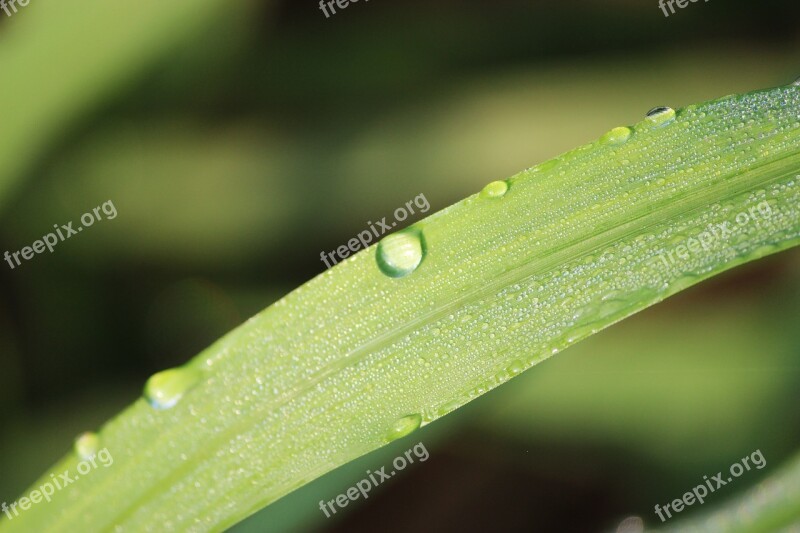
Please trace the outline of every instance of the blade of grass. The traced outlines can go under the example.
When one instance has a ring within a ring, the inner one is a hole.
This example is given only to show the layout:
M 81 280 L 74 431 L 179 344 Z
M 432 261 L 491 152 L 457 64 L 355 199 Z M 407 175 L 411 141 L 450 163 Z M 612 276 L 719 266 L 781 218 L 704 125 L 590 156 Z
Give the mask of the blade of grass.
M 100 444 L 114 456 L 114 465 L 91 472 L 52 499 L 0 524 L 0 532 L 34 529 L 55 531 L 122 529 L 220 530 L 330 470 L 442 416 L 573 343 L 680 290 L 734 266 L 800 243 L 800 88 L 792 86 L 746 94 L 653 114 L 632 128 L 615 128 L 598 140 L 485 189 L 362 252 L 304 285 L 215 343 L 178 372 L 149 381 L 150 400 L 165 406 L 185 393 L 171 408 L 156 410 L 142 398 L 100 430 Z M 74 471 L 80 458 L 70 453 L 51 472 Z M 48 471 L 34 487 L 50 479 Z

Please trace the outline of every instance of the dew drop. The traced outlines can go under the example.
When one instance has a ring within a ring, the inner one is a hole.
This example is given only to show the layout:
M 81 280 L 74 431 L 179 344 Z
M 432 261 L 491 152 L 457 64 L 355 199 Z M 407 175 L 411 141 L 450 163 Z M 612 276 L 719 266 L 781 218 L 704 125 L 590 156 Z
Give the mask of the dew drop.
M 426 251 L 424 239 L 422 232 L 415 229 L 408 229 L 385 237 L 377 246 L 376 258 L 379 269 L 386 275 L 393 278 L 403 277 L 415 271 L 421 263 Z
M 550 170 L 556 167 L 560 163 L 560 159 L 556 158 L 542 163 L 532 168 L 531 171 L 536 172 L 545 172 Z
M 508 182 L 501 180 L 497 180 L 499 181 L 494 181 L 486 185 L 481 192 L 480 196 L 484 198 L 499 198 L 503 197 L 508 190 Z
M 191 367 L 180 367 L 163 371 L 155 374 L 148 379 L 144 389 L 144 397 L 153 408 L 160 409 L 168 409 L 176 405 L 181 398 L 193 387 L 200 381 L 201 375 L 200 371 Z
M 616 127 L 609 131 L 600 138 L 600 142 L 603 144 L 621 144 L 625 142 L 630 138 L 631 134 L 630 128 L 626 127 Z
M 797 79 L 790 84 L 793 86 L 800 86 L 800 78 Z
M 463 401 L 459 399 L 454 399 L 456 400 L 452 400 L 441 406 L 436 410 L 436 416 L 443 416 L 451 412 L 460 407 Z
M 646 116 L 646 120 L 653 125 L 664 125 L 674 120 L 676 115 L 675 110 L 669 107 L 661 106 L 654 108 L 647 112 Z
M 75 439 L 74 445 L 74 449 L 77 455 L 83 459 L 87 459 L 96 455 L 100 446 L 100 440 L 98 435 L 93 432 L 85 432 Z
M 668 292 L 672 294 L 682 291 L 695 284 L 699 281 L 696 275 L 692 273 L 686 273 L 674 280 L 669 283 Z
M 387 440 L 392 441 L 404 437 L 415 431 L 421 426 L 422 418 L 421 414 L 412 414 L 403 417 L 395 421 L 387 434 Z
M 524 365 L 522 361 L 518 360 L 515 360 L 509 365 L 508 370 L 512 375 L 516 375 L 520 373 L 524 370 Z

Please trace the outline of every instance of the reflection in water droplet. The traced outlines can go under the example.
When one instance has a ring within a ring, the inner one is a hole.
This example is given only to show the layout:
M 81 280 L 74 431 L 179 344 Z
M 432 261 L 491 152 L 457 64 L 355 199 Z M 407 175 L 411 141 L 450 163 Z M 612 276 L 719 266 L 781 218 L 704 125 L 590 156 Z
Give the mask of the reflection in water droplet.
M 412 414 L 403 417 L 395 421 L 387 434 L 387 438 L 390 442 L 408 435 L 420 427 L 422 420 L 421 414 Z
M 403 277 L 415 271 L 421 263 L 426 251 L 424 239 L 422 232 L 416 229 L 412 228 L 387 236 L 379 243 L 376 253 L 376 260 L 381 271 L 386 275 L 393 278 Z
M 600 142 L 603 144 L 621 144 L 625 142 L 630 138 L 631 134 L 630 128 L 624 127 L 616 127 L 609 131 L 600 138 Z
M 193 387 L 200 381 L 201 375 L 200 371 L 191 367 L 181 367 L 166 370 L 153 375 L 148 380 L 144 389 L 144 397 L 153 408 L 160 409 L 168 409 L 176 405 L 181 398 Z
M 653 125 L 664 125 L 674 120 L 676 115 L 675 110 L 669 107 L 661 106 L 651 109 L 646 115 L 646 120 Z
M 76 438 L 74 445 L 74 449 L 77 455 L 83 459 L 87 459 L 96 455 L 100 445 L 100 441 L 98 435 L 93 432 L 86 432 Z
M 484 198 L 498 198 L 503 197 L 508 190 L 508 185 L 506 181 L 498 180 L 500 181 L 494 181 L 486 185 L 481 192 L 480 196 Z

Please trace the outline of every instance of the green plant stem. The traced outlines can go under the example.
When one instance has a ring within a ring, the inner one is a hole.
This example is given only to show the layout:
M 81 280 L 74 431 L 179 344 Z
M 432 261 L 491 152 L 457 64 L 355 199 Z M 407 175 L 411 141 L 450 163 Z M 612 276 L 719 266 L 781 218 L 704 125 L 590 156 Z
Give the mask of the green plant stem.
M 113 466 L 96 470 L 14 520 L 0 523 L 0 530 L 94 531 L 120 527 L 124 530 L 221 530 L 317 477 L 390 441 L 409 419 L 428 424 L 577 341 L 694 284 L 744 262 L 794 246 L 800 242 L 800 87 L 783 87 L 708 102 L 651 117 L 631 128 L 616 128 L 598 140 L 508 179 L 508 192 L 495 185 L 415 224 L 403 243 L 412 257 L 416 235 L 424 241 L 424 258 L 407 276 L 390 277 L 381 270 L 376 254 L 383 253 L 407 263 L 396 247 L 369 247 L 301 287 L 210 346 L 187 365 L 179 385 L 195 374 L 198 381 L 173 408 L 156 410 L 141 398 L 100 430 L 100 442 L 115 458 Z M 51 472 L 74 470 L 80 459 L 69 453 Z M 34 487 L 49 479 L 49 471 Z

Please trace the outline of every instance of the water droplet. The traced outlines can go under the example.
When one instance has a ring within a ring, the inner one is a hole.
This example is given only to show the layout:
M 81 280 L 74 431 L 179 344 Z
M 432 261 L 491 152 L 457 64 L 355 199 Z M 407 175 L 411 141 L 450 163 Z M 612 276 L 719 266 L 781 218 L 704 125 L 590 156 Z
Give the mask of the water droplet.
M 512 375 L 516 375 L 520 373 L 524 370 L 524 365 L 522 361 L 518 360 L 515 360 L 509 365 L 508 370 Z
M 83 459 L 87 459 L 96 455 L 100 446 L 100 440 L 98 435 L 93 432 L 85 432 L 75 439 L 74 445 L 74 449 L 77 455 Z
M 425 254 L 425 244 L 422 232 L 416 229 L 411 228 L 385 237 L 377 246 L 376 259 L 380 270 L 386 275 L 393 278 L 403 277 L 415 271 L 420 264 Z
M 157 409 L 168 409 L 176 405 L 181 398 L 193 387 L 200 381 L 201 375 L 200 371 L 191 367 L 180 367 L 163 371 L 155 374 L 148 379 L 144 389 L 144 394 L 145 398 L 151 406 Z
M 800 86 L 800 78 L 797 79 L 790 84 L 793 86 Z
M 559 158 L 555 158 L 542 163 L 536 166 L 531 169 L 532 172 L 545 172 L 554 168 L 561 162 Z
M 503 197 L 508 190 L 508 182 L 501 180 L 497 180 L 499 181 L 494 181 L 486 185 L 481 192 L 480 196 L 484 198 L 499 198 Z
M 676 115 L 675 110 L 669 107 L 661 106 L 654 108 L 647 112 L 646 116 L 646 120 L 653 125 L 664 125 L 674 120 Z
M 630 128 L 626 127 L 616 127 L 611 130 L 605 134 L 599 139 L 602 144 L 621 144 L 625 142 L 630 138 L 631 134 Z
M 697 276 L 692 273 L 685 273 L 676 279 L 670 282 L 668 289 L 668 294 L 674 294 L 681 291 L 686 289 L 691 286 L 695 284 L 699 281 Z
M 436 409 L 436 416 L 443 416 L 453 411 L 462 405 L 463 401 L 459 399 L 455 399 L 448 402 Z
M 388 441 L 393 441 L 408 435 L 416 430 L 420 427 L 422 420 L 421 414 L 412 414 L 403 417 L 395 421 L 392 425 L 387 435 Z

